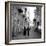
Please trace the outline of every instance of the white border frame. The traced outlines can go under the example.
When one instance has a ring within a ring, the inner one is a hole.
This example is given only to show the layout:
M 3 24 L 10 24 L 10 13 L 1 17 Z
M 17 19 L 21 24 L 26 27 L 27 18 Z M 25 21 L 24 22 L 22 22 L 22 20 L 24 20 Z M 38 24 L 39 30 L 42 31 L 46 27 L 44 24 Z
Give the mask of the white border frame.
M 9 44 L 16 43 L 23 43 L 34 42 L 39 42 L 43 41 L 44 43 L 44 25 L 45 27 L 44 22 L 44 5 L 42 4 L 36 4 L 38 3 L 34 4 L 30 3 L 31 4 L 25 3 L 18 3 L 14 2 L 16 3 L 12 2 L 14 3 L 10 2 L 9 1 Z M 30 39 L 26 40 L 28 39 L 24 39 L 14 40 L 10 40 L 11 39 L 10 36 L 10 3 L 15 4 L 19 5 L 17 4 L 24 5 L 32 5 L 37 6 L 35 5 L 42 6 L 41 16 L 42 14 L 41 18 L 42 22 L 41 25 L 42 23 L 41 29 L 42 27 L 42 32 L 41 39 Z

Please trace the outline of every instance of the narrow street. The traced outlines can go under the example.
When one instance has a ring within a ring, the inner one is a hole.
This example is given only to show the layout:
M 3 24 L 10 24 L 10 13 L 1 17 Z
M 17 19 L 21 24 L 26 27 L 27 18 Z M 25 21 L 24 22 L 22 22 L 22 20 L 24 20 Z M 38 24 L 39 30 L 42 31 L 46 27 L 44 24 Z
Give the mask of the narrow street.
M 13 37 L 14 41 L 15 39 L 35 39 L 35 38 L 37 39 L 37 38 L 40 38 L 41 37 L 41 34 L 37 32 L 34 32 L 34 31 L 29 31 L 29 36 L 26 34 L 26 36 L 23 35 L 23 32 L 19 32 L 19 33 L 17 33 L 17 35 L 15 37 Z M 26 32 L 27 33 L 27 32 Z

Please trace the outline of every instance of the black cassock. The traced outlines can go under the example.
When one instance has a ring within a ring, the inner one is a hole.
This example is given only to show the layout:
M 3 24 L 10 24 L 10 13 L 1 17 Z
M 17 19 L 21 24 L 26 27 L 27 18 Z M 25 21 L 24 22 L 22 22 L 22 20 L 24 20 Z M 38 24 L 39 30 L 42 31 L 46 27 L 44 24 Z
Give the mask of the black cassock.
M 27 32 L 29 37 L 29 33 L 30 29 L 31 28 L 27 27 Z
M 26 34 L 26 27 L 24 25 L 24 37 Z
M 26 27 L 24 27 L 24 36 L 25 36 L 27 32 L 29 37 L 29 32 L 30 28 L 28 26 L 26 30 Z

